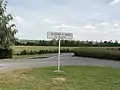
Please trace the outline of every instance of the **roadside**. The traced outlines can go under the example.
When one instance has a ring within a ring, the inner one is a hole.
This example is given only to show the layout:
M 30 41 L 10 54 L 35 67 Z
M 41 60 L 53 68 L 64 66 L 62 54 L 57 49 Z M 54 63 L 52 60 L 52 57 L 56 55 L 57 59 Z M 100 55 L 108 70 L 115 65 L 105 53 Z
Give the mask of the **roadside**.
M 57 66 L 57 61 L 58 59 L 57 54 L 44 54 L 49 58 L 39 58 L 25 59 L 9 60 L 0 60 L 0 71 L 3 72 L 11 71 L 16 70 L 22 69 L 33 68 L 42 67 L 53 66 Z M 75 57 L 75 56 L 73 57 L 74 54 L 72 53 L 62 53 L 61 56 L 61 66 L 96 66 L 105 67 L 109 67 L 120 68 L 120 63 L 119 61 L 115 61 L 103 59 L 88 58 L 82 57 Z

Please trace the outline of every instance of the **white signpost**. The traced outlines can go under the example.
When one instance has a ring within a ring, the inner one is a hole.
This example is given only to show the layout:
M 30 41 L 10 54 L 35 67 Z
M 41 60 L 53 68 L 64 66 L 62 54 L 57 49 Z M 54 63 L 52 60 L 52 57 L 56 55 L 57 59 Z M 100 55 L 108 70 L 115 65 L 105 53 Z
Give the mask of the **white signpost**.
M 73 33 L 69 33 L 61 32 L 47 32 L 47 38 L 52 39 L 58 39 L 59 40 L 59 44 L 58 55 L 58 66 L 57 64 L 58 68 L 58 73 L 60 70 L 60 66 L 61 62 L 59 61 L 61 61 L 60 56 L 60 51 L 61 47 L 60 49 L 61 45 L 61 40 L 64 39 L 70 40 L 73 39 Z

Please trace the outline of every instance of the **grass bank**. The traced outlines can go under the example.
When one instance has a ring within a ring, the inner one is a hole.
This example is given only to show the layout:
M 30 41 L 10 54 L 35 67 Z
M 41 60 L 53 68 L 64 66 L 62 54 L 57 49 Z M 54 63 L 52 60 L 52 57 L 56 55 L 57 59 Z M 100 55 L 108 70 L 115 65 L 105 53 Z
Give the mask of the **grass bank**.
M 0 74 L 0 90 L 120 90 L 120 77 L 119 79 L 120 74 L 120 70 L 118 69 L 102 67 L 91 67 L 85 66 L 87 67 L 76 66 L 72 66 L 70 67 L 62 67 L 63 73 L 58 73 L 52 72 L 57 69 L 55 67 L 43 68 L 34 69 L 26 70 L 20 70 L 12 72 L 9 72 L 4 74 Z
M 113 47 L 115 48 L 108 47 L 104 48 L 100 47 L 102 48 L 98 47 L 100 48 L 93 48 L 85 47 L 87 48 L 83 48 L 75 49 L 74 52 L 75 56 L 89 57 L 96 58 L 106 59 L 115 60 L 120 60 L 120 49 L 118 48 Z

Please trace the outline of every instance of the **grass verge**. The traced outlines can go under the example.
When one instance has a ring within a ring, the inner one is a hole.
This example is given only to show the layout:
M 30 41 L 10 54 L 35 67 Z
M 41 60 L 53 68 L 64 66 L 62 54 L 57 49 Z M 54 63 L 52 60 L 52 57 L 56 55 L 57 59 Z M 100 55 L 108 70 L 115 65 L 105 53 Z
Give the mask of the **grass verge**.
M 57 68 L 53 67 L 42 68 L 26 70 L 21 70 L 10 72 L 3 74 L 0 75 L 0 90 L 120 90 L 120 77 L 119 79 L 120 73 L 120 69 L 111 68 L 103 67 L 97 67 L 83 66 L 85 67 L 79 66 L 71 66 L 67 67 L 62 67 L 63 73 L 58 73 L 52 72 Z
M 44 55 L 42 54 L 37 54 L 33 55 L 13 55 L 13 59 L 22 59 L 31 58 L 42 57 Z

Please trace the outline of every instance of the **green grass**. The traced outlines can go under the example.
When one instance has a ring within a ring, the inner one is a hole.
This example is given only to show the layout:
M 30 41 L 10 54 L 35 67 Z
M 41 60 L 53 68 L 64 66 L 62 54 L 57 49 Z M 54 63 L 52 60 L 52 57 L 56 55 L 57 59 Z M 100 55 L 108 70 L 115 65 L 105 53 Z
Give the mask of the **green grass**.
M 10 72 L 3 74 L 0 75 L 0 90 L 120 90 L 120 69 L 111 68 L 105 67 L 97 67 L 83 66 L 85 67 L 79 66 L 71 66 L 67 67 L 62 67 L 63 73 L 56 73 L 52 71 L 56 70 L 56 67 L 51 67 L 34 69 L 26 70 L 20 70 L 12 72 Z M 62 79 L 56 80 L 54 79 L 57 78 L 61 78 L 66 80 L 60 80 Z

